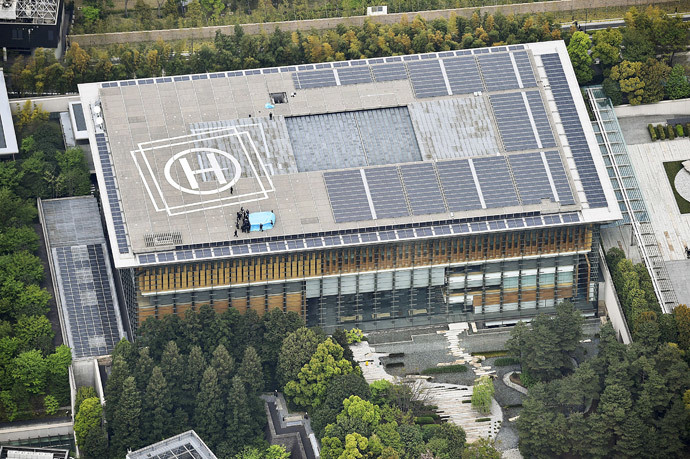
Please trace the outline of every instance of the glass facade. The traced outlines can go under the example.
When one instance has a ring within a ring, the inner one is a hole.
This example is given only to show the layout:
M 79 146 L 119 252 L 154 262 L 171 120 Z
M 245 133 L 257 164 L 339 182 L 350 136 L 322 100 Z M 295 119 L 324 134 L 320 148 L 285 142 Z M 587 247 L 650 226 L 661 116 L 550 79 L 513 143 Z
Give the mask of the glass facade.
M 275 308 L 302 314 L 309 325 L 319 325 L 328 331 L 338 326 L 372 329 L 469 320 L 482 320 L 533 316 L 537 310 L 552 308 L 558 300 L 571 299 L 582 309 L 594 310 L 598 261 L 595 257 L 598 227 L 582 225 L 376 244 L 363 246 L 287 253 L 139 268 L 135 271 L 136 305 L 131 305 L 133 327 L 150 317 L 179 314 L 208 303 L 220 313 L 231 306 L 241 311 L 252 309 L 260 314 Z

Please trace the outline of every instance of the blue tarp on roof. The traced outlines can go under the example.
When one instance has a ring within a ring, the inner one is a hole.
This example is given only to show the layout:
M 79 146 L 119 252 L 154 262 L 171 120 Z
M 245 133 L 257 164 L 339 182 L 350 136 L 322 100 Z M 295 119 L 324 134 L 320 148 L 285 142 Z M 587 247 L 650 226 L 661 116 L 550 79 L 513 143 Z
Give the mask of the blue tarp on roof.
M 275 223 L 276 218 L 274 212 L 256 212 L 249 214 L 249 221 L 251 226 L 250 231 L 258 231 L 272 229 Z

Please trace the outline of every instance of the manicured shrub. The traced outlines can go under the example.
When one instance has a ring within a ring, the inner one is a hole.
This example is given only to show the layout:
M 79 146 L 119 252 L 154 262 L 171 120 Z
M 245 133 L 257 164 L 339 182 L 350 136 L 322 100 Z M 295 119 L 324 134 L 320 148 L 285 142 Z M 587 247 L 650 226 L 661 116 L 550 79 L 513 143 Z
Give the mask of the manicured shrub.
M 652 141 L 656 141 L 658 139 L 655 128 L 654 127 L 652 124 L 648 124 L 648 128 L 650 136 Z
M 505 357 L 503 358 L 498 358 L 494 363 L 494 365 L 499 367 L 506 366 L 515 365 L 520 363 L 520 361 L 518 358 L 510 357 Z
M 675 133 L 673 128 L 671 125 L 667 125 L 666 128 L 668 134 L 668 138 L 671 140 L 675 139 Z
M 681 124 L 677 124 L 675 127 L 676 135 L 678 137 L 684 137 L 685 135 L 685 133 L 682 125 Z
M 44 406 L 45 410 L 48 415 L 52 415 L 56 414 L 59 408 L 59 404 L 56 398 L 51 395 L 47 395 L 44 399 Z
M 481 418 L 479 418 L 474 421 L 476 422 L 486 422 L 491 420 L 491 418 L 485 417 Z
M 421 416 L 415 418 L 415 424 L 421 425 L 434 424 L 434 421 L 433 417 L 429 416 Z
M 664 140 L 666 139 L 666 132 L 663 126 L 661 125 L 657 125 L 657 132 L 659 139 Z
M 421 374 L 428 375 L 434 374 L 455 373 L 465 372 L 469 369 L 464 365 L 459 364 L 455 365 L 451 365 L 438 367 L 433 367 L 425 369 Z
M 685 132 L 686 136 L 689 136 L 690 138 L 690 123 L 687 123 L 685 126 Z

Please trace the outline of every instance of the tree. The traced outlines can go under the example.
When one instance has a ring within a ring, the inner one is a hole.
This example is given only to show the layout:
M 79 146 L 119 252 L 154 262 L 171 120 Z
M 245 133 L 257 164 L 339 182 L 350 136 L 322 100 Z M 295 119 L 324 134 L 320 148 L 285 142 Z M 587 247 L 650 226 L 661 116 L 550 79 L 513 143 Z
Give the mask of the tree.
M 438 427 L 429 443 L 435 444 L 434 454 L 440 459 L 448 459 L 464 457 L 466 436 L 465 432 L 460 426 L 447 422 L 442 424 Z
M 620 48 L 623 38 L 622 34 L 619 29 L 609 29 L 596 31 L 592 36 L 594 44 L 592 48 L 592 58 L 599 59 L 600 63 L 605 75 L 609 72 L 606 70 L 620 62 Z
M 12 191 L 8 188 L 0 188 L 0 213 L 3 217 L 0 221 L 0 231 L 5 230 L 8 228 L 31 224 L 36 217 L 37 212 L 34 206 L 21 199 Z
M 335 377 L 328 383 L 326 391 L 326 396 L 323 404 L 313 410 L 311 414 L 311 425 L 318 438 L 322 438 L 325 427 L 329 424 L 335 422 L 338 414 L 342 411 L 343 405 L 343 401 L 351 396 L 355 395 L 364 400 L 369 400 L 371 392 L 369 386 L 363 376 L 355 371 L 346 375 L 340 375 Z
M 487 414 L 491 412 L 491 409 L 494 391 L 495 390 L 491 378 L 487 376 L 483 376 L 476 380 L 474 385 L 471 399 L 472 407 L 482 413 Z
M 151 377 L 153 368 L 155 364 L 153 360 L 150 356 L 148 347 L 144 347 L 139 350 L 139 357 L 136 364 L 134 376 L 137 382 L 137 387 L 140 392 L 143 392 L 146 388 Z
M 40 351 L 36 350 L 30 350 L 20 354 L 13 360 L 13 370 L 12 375 L 16 382 L 23 386 L 30 394 L 43 394 L 46 386 L 46 363 Z
M 263 390 L 264 384 L 263 373 L 259 356 L 254 347 L 250 346 L 246 348 L 243 359 L 237 374 L 243 382 L 247 388 L 247 393 L 250 397 L 258 395 Z
M 146 390 L 146 395 L 143 399 L 143 404 L 144 414 L 143 425 L 146 426 L 146 443 L 156 443 L 174 432 L 170 432 L 170 418 L 172 414 L 172 402 L 169 395 L 168 385 L 160 366 L 155 366 L 152 371 Z
M 222 441 L 223 437 L 224 412 L 225 408 L 221 395 L 221 391 L 218 383 L 217 374 L 213 367 L 210 367 L 204 372 L 199 393 L 196 398 L 195 421 L 195 427 L 199 435 L 214 449 Z
M 642 103 L 654 103 L 660 101 L 664 98 L 664 84 L 671 70 L 665 63 L 660 62 L 655 59 L 648 59 L 645 64 L 641 67 L 640 76 L 644 84 L 644 91 L 642 99 Z
M 678 64 L 672 68 L 666 83 L 666 94 L 669 99 L 680 99 L 690 97 L 690 84 L 685 73 L 685 69 L 682 65 Z
M 60 345 L 55 350 L 55 352 L 47 356 L 45 360 L 46 376 L 46 380 L 47 386 L 51 394 L 55 396 L 61 405 L 68 405 L 70 401 L 69 368 L 72 362 L 72 357 L 70 348 L 66 345 Z
M 308 363 L 301 369 L 296 380 L 292 380 L 285 385 L 284 392 L 287 396 L 291 397 L 294 403 L 300 406 L 312 408 L 318 407 L 325 398 L 325 391 L 328 383 L 334 376 L 351 373 L 353 369 L 351 363 L 343 358 L 343 349 L 329 338 L 319 345 Z
M 297 379 L 298 373 L 306 363 L 308 363 L 318 346 L 323 340 L 322 336 L 317 334 L 314 330 L 304 327 L 302 327 L 289 334 L 284 339 L 279 354 L 276 374 L 276 378 L 281 387 L 284 387 L 289 381 Z
M 607 97 L 609 97 L 613 105 L 620 105 L 623 101 L 622 95 L 619 83 L 615 81 L 610 78 L 605 78 L 602 83 L 602 87 Z
M 21 251 L 10 254 L 0 256 L 0 279 L 7 278 L 12 278 L 26 284 L 38 284 L 42 282 L 44 278 L 44 272 L 41 260 L 36 256 L 25 251 Z
M 84 445 L 84 442 L 87 436 L 88 432 L 96 428 L 101 429 L 102 427 L 102 422 L 103 410 L 98 397 L 91 397 L 83 400 L 81 404 L 79 405 L 77 414 L 75 418 L 74 429 L 77 443 L 81 449 Z
M 186 410 L 191 418 L 194 412 L 194 407 L 197 403 L 197 397 L 200 392 L 200 386 L 207 364 L 201 349 L 197 344 L 191 347 L 187 360 L 187 366 L 184 379 L 181 383 L 182 391 L 184 397 L 181 401 L 183 406 Z
M 642 101 L 645 84 L 641 77 L 641 73 L 643 64 L 640 62 L 633 62 L 625 60 L 618 65 L 613 67 L 610 74 L 611 79 L 618 82 L 622 91 L 626 96 L 630 105 L 639 105 Z
M 216 348 L 213 353 L 211 361 L 211 365 L 216 371 L 223 398 L 226 398 L 228 393 L 231 382 L 231 378 L 234 368 L 234 360 L 225 347 L 221 342 Z
M 331 337 L 332 340 L 343 348 L 343 358 L 347 359 L 348 361 L 353 362 L 353 355 L 352 351 L 349 346 L 349 341 L 348 336 L 344 329 L 340 328 L 337 328 Z
M 500 452 L 496 450 L 492 441 L 486 438 L 480 438 L 477 440 L 468 444 L 466 448 L 462 452 L 461 459 L 499 459 L 502 457 Z
M 568 53 L 577 77 L 579 84 L 583 85 L 589 82 L 593 77 L 593 72 L 591 68 L 592 62 L 592 58 L 589 54 L 589 50 L 591 46 L 591 41 L 588 34 L 578 31 L 573 34 L 567 47 Z
M 60 406 L 57 400 L 54 396 L 50 395 L 46 395 L 44 399 L 44 406 L 45 412 L 49 415 L 53 416 L 52 415 L 56 414 Z
M 685 351 L 690 351 L 690 308 L 682 304 L 676 307 L 673 312 L 677 327 L 678 337 L 678 346 Z
M 20 350 L 24 351 L 32 349 L 38 349 L 45 354 L 52 352 L 53 347 L 52 342 L 54 334 L 50 320 L 45 315 L 35 315 L 31 316 L 21 316 L 13 328 L 15 337 L 20 341 Z
M 238 451 L 242 446 L 246 444 L 246 440 L 253 434 L 252 429 L 252 416 L 248 402 L 245 385 L 239 377 L 235 376 L 232 382 L 232 386 L 228 397 L 226 423 L 226 439 L 221 449 L 225 451 Z
M 105 398 L 106 402 L 105 409 L 105 418 L 109 426 L 112 426 L 114 422 L 115 411 L 120 404 L 121 392 L 124 382 L 130 375 L 129 367 L 123 356 L 117 354 L 113 357 L 111 373 L 106 382 L 105 393 Z
M 133 450 L 138 449 L 141 445 L 141 429 L 140 425 L 141 407 L 141 397 L 137 390 L 135 378 L 129 375 L 124 381 L 122 387 L 122 392 L 118 405 L 115 409 L 112 428 L 113 434 L 111 445 L 111 454 L 115 457 L 124 457 L 129 449 Z
M 78 412 L 83 401 L 89 398 L 99 397 L 98 396 L 95 390 L 92 386 L 82 386 L 78 388 L 77 393 L 75 400 L 74 406 L 76 407 L 76 412 Z
M 174 341 L 170 341 L 165 347 L 160 362 L 160 366 L 166 381 L 171 381 L 172 385 L 170 388 L 170 395 L 173 400 L 180 400 L 183 396 L 180 381 L 183 381 L 185 376 L 184 367 L 184 359 L 180 354 L 177 345 Z
M 293 312 L 284 313 L 279 309 L 272 309 L 262 316 L 263 330 L 263 339 L 258 350 L 263 357 L 264 361 L 264 373 L 269 387 L 275 387 L 276 379 L 276 371 L 283 341 L 289 334 L 304 326 L 304 320 L 297 314 Z
M 38 234 L 31 228 L 27 226 L 23 226 L 19 227 L 9 227 L 11 228 L 0 229 L 0 253 L 10 253 L 22 250 L 33 252 L 38 251 Z

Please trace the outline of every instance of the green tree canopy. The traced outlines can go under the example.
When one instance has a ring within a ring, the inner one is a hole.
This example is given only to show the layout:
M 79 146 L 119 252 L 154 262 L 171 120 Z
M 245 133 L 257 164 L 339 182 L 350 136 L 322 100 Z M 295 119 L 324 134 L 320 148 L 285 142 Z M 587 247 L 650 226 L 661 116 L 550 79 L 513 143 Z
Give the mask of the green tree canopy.
M 589 50 L 591 46 L 591 39 L 586 33 L 578 31 L 571 36 L 570 42 L 567 47 L 568 52 L 578 81 L 582 86 L 592 80 L 593 76 L 593 71 L 591 67 L 592 63 L 592 58 L 589 53 Z

